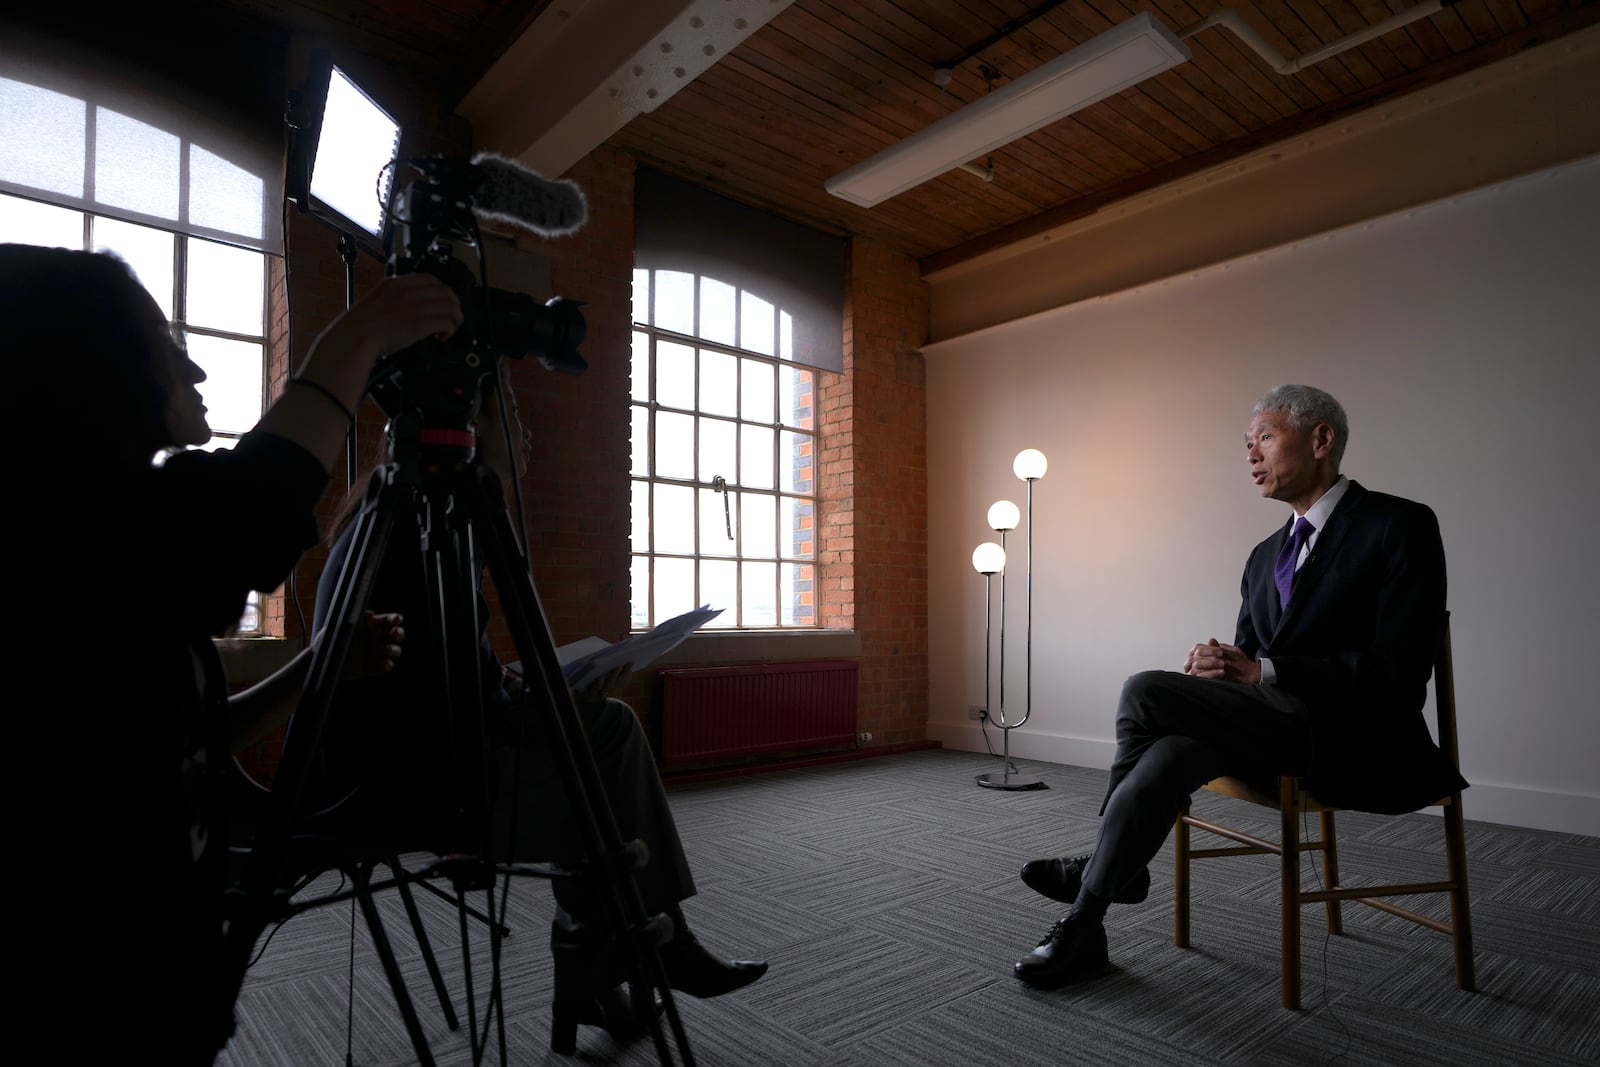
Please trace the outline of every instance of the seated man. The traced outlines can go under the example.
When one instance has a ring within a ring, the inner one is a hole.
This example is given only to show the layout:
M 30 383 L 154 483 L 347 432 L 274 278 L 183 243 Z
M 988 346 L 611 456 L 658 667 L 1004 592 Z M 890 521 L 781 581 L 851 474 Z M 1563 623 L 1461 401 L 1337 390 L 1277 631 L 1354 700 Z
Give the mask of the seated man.
M 1032 860 L 1022 867 L 1022 881 L 1046 897 L 1073 905 L 1036 948 L 1015 963 L 1014 975 L 1031 986 L 1054 986 L 1102 973 L 1110 964 L 1103 918 L 1111 903 L 1138 903 L 1150 890 L 1149 866 L 1193 792 L 1215 777 L 1299 774 L 1324 803 L 1384 813 L 1410 812 L 1467 785 L 1433 742 L 1422 713 L 1428 680 L 1446 620 L 1446 566 L 1437 519 L 1426 505 L 1365 489 L 1338 472 L 1349 430 L 1343 407 L 1328 393 L 1302 385 L 1283 385 L 1259 400 L 1245 435 L 1249 473 L 1262 495 L 1292 506 L 1292 520 L 1253 549 L 1245 566 L 1234 645 L 1210 639 L 1190 649 L 1182 672 L 1137 673 L 1124 684 L 1116 721 L 1117 744 L 1095 849 L 1088 855 Z
M 488 734 L 483 740 L 490 809 L 484 838 L 465 844 L 450 839 L 452 816 L 440 803 L 450 799 L 451 753 L 430 749 L 431 739 L 442 736 L 443 710 L 435 699 L 440 668 L 425 582 L 419 524 L 409 513 L 400 515 L 367 601 L 370 606 L 405 618 L 407 653 L 390 672 L 343 685 L 332 708 L 316 760 L 314 803 L 337 832 L 401 835 L 418 848 L 455 851 L 486 845 L 497 861 L 575 863 L 582 858 L 581 838 L 549 732 L 554 715 L 523 700 L 521 680 L 503 669 L 482 629 L 475 635 Z M 675 934 L 659 954 L 670 987 L 697 997 L 713 997 L 741 988 L 765 974 L 766 962 L 722 959 L 706 950 L 689 928 L 680 903 L 697 892 L 650 747 L 632 707 L 604 695 L 615 675 L 576 695 L 579 715 L 622 840 L 642 840 L 648 853 L 646 865 L 633 874 L 648 913 L 668 915 Z M 572 1026 L 579 1021 L 617 1032 L 630 1029 L 633 1019 L 614 988 L 622 959 L 613 947 L 600 886 L 587 879 L 556 878 L 551 884 L 558 907 L 551 935 L 556 967 L 555 1013 L 558 1043 L 570 1047 Z M 357 524 L 353 520 L 368 478 L 362 477 L 332 534 L 330 554 L 318 584 L 313 633 L 326 625 Z M 481 460 L 507 480 L 526 468 L 519 424 L 507 441 L 495 416 L 487 412 L 479 419 Z M 480 623 L 488 619 L 480 570 L 468 595 L 476 598 Z

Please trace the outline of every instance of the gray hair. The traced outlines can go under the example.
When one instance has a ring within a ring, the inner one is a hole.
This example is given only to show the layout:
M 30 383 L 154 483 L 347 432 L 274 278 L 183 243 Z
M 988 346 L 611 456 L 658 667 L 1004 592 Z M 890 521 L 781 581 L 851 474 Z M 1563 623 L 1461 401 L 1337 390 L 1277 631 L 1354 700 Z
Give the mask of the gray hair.
M 1283 412 L 1296 431 L 1306 433 L 1320 423 L 1326 423 L 1334 430 L 1334 441 L 1330 457 L 1335 471 L 1339 469 L 1348 439 L 1348 421 L 1344 409 L 1336 399 L 1325 391 L 1309 386 L 1297 384 L 1285 384 L 1272 389 L 1254 406 L 1253 417 L 1267 411 Z

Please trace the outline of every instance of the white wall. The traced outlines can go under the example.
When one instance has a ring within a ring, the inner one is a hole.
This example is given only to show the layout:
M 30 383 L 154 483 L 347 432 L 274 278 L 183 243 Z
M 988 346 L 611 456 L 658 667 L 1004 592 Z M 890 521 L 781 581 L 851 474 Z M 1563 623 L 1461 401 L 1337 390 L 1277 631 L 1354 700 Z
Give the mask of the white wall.
M 1110 765 L 1114 703 L 1125 676 L 1150 667 L 1178 668 L 1189 645 L 1212 636 L 1231 641 L 1245 554 L 1289 515 L 1286 506 L 1261 499 L 1247 478 L 1242 435 L 1254 402 L 1270 386 L 1295 380 L 1328 389 L 1345 404 L 1352 426 L 1343 471 L 1370 488 L 1423 500 L 1438 512 L 1448 555 L 1463 772 L 1473 784 L 1463 802 L 1468 818 L 1600 835 L 1600 698 L 1597 694 L 1600 499 L 1596 408 L 1600 384 L 1600 156 L 1107 297 L 1074 304 L 928 347 L 931 670 L 930 736 L 956 748 L 984 749 L 966 708 L 984 702 L 984 580 L 969 565 L 973 547 L 996 536 L 984 522 L 989 503 L 1006 497 L 1025 507 L 1026 487 L 1011 474 L 1012 456 L 1026 446 L 1046 452 L 1050 471 L 1034 488 L 1031 721 L 1011 734 L 1012 755 L 1094 767 Z M 1008 536 L 1005 709 L 1012 720 L 1025 708 L 1026 535 L 1021 529 Z

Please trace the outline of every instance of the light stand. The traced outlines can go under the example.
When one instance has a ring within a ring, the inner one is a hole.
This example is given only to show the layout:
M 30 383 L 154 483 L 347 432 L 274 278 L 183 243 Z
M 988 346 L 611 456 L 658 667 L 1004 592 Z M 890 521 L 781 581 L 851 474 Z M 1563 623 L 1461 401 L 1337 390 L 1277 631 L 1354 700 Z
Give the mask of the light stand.
M 1033 483 L 1044 475 L 1047 463 L 1042 453 L 1034 449 L 1026 449 L 1014 459 L 1014 473 L 1028 485 L 1027 576 L 1027 594 L 1025 636 L 1025 703 L 1022 717 L 1013 723 L 1006 718 L 1004 694 L 1005 677 L 1004 656 L 1005 601 L 1004 546 L 1006 532 L 1015 528 L 1020 516 L 1014 503 L 1004 500 L 996 502 L 988 511 L 989 526 L 1001 534 L 999 565 L 1002 574 L 1001 591 L 1000 657 L 1000 697 L 996 715 L 985 709 L 986 717 L 1003 731 L 1002 770 L 997 774 L 990 772 L 977 775 L 975 780 L 983 787 L 1007 790 L 1025 790 L 1045 788 L 1046 784 L 1038 777 L 1017 773 L 1009 757 L 1009 735 L 1012 730 L 1025 724 L 1031 714 L 1031 616 Z M 986 597 L 986 676 L 985 701 L 989 696 L 988 669 L 988 606 Z M 990 580 L 990 576 L 979 567 L 979 555 L 974 552 L 974 566 Z

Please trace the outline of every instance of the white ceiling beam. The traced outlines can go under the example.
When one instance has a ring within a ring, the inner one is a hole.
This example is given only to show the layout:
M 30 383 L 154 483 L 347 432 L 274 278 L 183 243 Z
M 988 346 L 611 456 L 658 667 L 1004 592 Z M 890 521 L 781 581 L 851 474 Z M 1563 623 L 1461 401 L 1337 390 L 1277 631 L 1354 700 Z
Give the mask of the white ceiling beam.
M 793 1 L 779 0 L 554 0 L 464 97 L 457 111 L 473 125 L 476 147 L 501 153 L 544 175 L 559 176 L 639 114 L 651 112 Z

